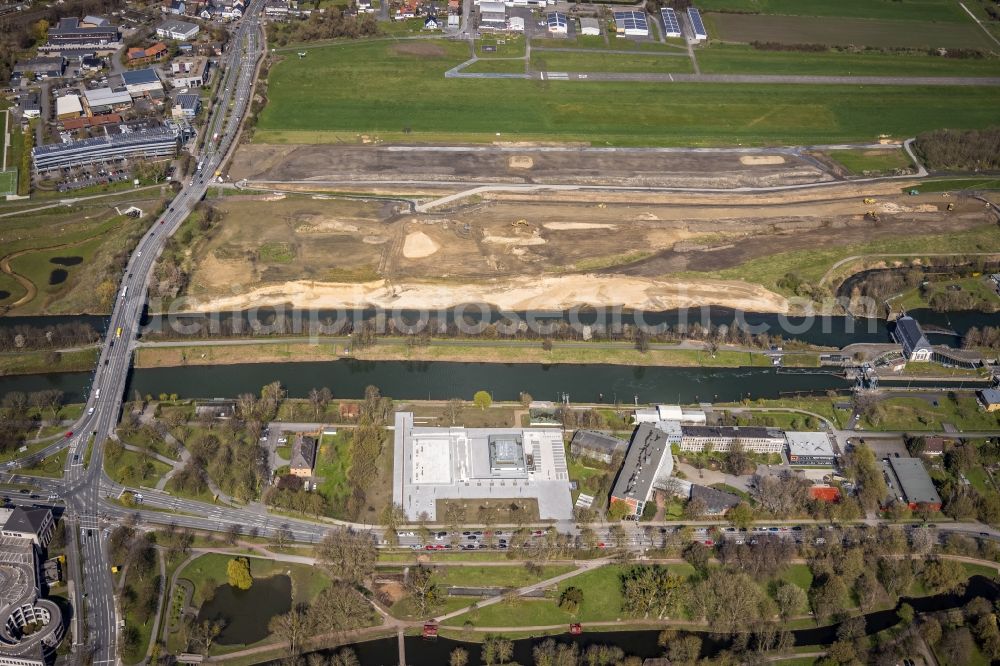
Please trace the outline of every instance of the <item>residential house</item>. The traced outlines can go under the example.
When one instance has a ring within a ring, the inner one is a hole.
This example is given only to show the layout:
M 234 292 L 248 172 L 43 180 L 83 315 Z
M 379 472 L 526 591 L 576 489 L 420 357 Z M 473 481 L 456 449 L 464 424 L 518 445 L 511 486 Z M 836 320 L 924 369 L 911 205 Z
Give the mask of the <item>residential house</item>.
M 80 66 L 82 71 L 91 72 L 99 71 L 105 67 L 105 60 L 95 55 L 85 55 L 80 58 Z
M 311 477 L 316 460 L 317 448 L 317 441 L 314 437 L 298 434 L 293 446 L 292 455 L 290 463 L 290 474 L 304 478 Z
M 169 0 L 169 2 L 165 2 L 161 7 L 161 11 L 164 13 L 174 15 L 182 15 L 186 14 L 186 3 L 182 0 Z
M 692 483 L 690 497 L 692 501 L 697 499 L 704 503 L 706 514 L 713 516 L 721 515 L 730 509 L 738 505 L 741 501 L 740 497 L 733 494 L 715 489 L 710 487 Z
M 428 30 L 436 30 L 440 29 L 440 24 L 435 16 L 428 16 L 424 22 L 423 29 Z
M 360 417 L 360 406 L 358 403 L 348 402 L 341 402 L 339 406 L 339 414 L 342 419 L 355 420 Z
M 128 49 L 126 57 L 128 66 L 143 66 L 158 61 L 162 60 L 168 56 L 169 51 L 166 45 L 161 42 L 157 42 L 150 46 L 144 48 L 136 47 Z
M 20 106 L 22 117 L 26 119 L 39 118 L 41 113 L 40 96 L 38 92 L 34 92 L 21 95 Z
M 624 451 L 628 445 L 625 441 L 604 433 L 582 429 L 575 432 L 570 445 L 571 454 L 577 457 L 585 457 L 600 461 L 610 465 L 615 455 Z
M 989 412 L 992 412 L 1000 410 L 1000 390 L 993 388 L 978 390 L 977 395 L 979 402 L 984 409 Z

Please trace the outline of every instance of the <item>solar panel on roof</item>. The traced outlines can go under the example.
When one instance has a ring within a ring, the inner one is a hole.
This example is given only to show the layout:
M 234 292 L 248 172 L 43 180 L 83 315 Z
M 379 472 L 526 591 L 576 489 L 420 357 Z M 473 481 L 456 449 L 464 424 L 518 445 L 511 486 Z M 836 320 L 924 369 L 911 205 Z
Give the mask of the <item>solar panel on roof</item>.
M 691 7 L 688 10 L 688 15 L 693 27 L 696 37 L 701 36 L 708 36 L 704 26 L 700 12 L 697 8 Z
M 664 26 L 665 32 L 667 36 L 680 36 L 681 32 L 680 28 L 679 21 L 673 8 L 666 7 L 661 9 L 661 16 Z

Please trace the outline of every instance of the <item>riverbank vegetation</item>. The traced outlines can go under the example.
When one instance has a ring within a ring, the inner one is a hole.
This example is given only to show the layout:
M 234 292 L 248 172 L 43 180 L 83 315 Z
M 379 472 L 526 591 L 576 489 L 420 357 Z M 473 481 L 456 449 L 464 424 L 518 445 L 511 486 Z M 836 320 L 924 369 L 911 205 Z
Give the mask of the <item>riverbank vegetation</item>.
M 0 376 L 7 375 L 50 373 L 57 372 L 80 372 L 92 370 L 96 364 L 100 349 L 95 348 L 62 352 L 54 350 L 43 351 L 38 350 L 4 353 L 0 353 Z

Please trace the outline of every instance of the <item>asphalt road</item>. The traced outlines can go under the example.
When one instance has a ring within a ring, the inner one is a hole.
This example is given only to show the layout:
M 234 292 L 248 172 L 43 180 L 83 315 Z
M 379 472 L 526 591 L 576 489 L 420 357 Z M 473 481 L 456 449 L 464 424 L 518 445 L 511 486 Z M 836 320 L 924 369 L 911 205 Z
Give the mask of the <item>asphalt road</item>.
M 242 21 L 232 35 L 218 97 L 206 130 L 206 135 L 220 134 L 218 143 L 208 142 L 201 156 L 202 168 L 171 202 L 168 209 L 140 240 L 124 271 L 84 414 L 70 429 L 73 434 L 56 442 L 30 457 L 36 460 L 69 446 L 63 479 L 11 478 L 14 482 L 28 481 L 42 492 L 59 496 L 66 502 L 64 517 L 70 536 L 70 572 L 76 574 L 70 597 L 79 619 L 82 609 L 87 632 L 75 631 L 75 662 L 89 656 L 95 665 L 116 663 L 118 621 L 107 549 L 108 528 L 118 522 L 128 512 L 105 500 L 119 489 L 103 474 L 103 449 L 106 439 L 113 434 L 119 418 L 150 277 L 155 262 L 170 235 L 176 231 L 205 193 L 215 172 L 238 136 L 240 123 L 248 107 L 258 61 L 264 50 L 259 17 L 264 0 L 252 0 Z M 86 470 L 82 464 L 90 436 L 94 439 L 90 465 Z M 188 509 L 210 521 L 214 515 L 202 506 Z M 11 467 L 23 466 L 29 460 L 24 458 Z

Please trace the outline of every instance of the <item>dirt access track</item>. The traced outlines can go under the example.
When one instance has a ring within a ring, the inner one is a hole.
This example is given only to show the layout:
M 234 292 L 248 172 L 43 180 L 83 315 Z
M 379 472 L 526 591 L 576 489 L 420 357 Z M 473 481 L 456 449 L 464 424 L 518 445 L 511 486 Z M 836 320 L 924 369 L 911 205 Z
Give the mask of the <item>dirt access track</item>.
M 229 172 L 230 179 L 272 183 L 297 181 L 357 183 L 374 183 L 399 181 L 531 184 L 610 185 L 614 186 L 712 188 L 767 187 L 825 182 L 837 179 L 824 164 L 797 149 L 695 149 L 599 148 L 579 146 L 358 146 L 312 145 L 305 146 L 241 145 Z

